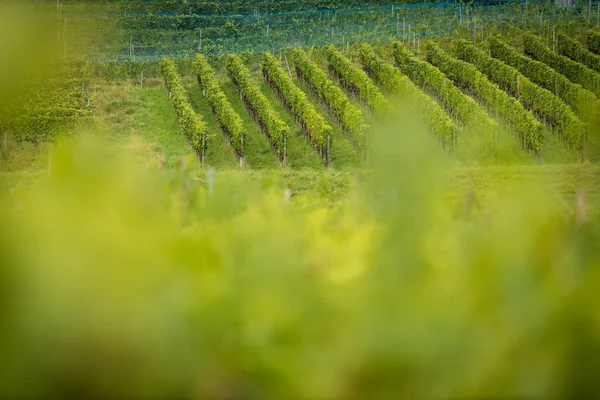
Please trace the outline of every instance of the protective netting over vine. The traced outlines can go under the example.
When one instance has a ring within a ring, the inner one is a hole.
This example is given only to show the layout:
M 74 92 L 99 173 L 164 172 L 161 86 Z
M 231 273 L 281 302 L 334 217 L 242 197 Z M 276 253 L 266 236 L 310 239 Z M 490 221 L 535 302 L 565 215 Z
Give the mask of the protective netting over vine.
M 366 1 L 315 0 L 293 1 L 258 0 L 254 1 L 227 1 L 221 2 L 170 0 L 148 1 L 132 1 L 70 2 L 48 3 L 44 9 L 36 8 L 36 13 L 50 24 L 57 24 L 60 47 L 67 56 L 84 56 L 96 60 L 154 60 L 163 56 L 176 58 L 193 56 L 197 52 L 209 55 L 220 55 L 230 53 L 272 51 L 285 47 L 351 43 L 364 40 L 399 38 L 416 38 L 463 29 L 473 29 L 481 33 L 495 26 L 539 26 L 549 23 L 586 21 L 592 24 L 600 24 L 600 1 L 579 0 L 566 7 L 551 1 L 523 0 L 507 1 L 503 0 L 465 3 L 453 2 L 430 2 L 391 4 L 380 0 Z

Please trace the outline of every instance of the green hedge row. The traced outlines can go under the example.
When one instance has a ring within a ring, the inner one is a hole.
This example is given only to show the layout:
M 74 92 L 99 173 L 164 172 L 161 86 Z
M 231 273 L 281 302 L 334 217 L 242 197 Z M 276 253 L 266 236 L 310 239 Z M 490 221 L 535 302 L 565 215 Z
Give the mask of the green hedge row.
M 585 88 L 593 92 L 596 96 L 600 96 L 600 75 L 587 67 L 566 57 L 554 53 L 544 45 L 540 38 L 527 32 L 523 37 L 523 41 L 525 54 L 546 64 L 565 76 L 572 81 L 580 84 Z
M 557 37 L 557 47 L 559 54 L 566 56 L 575 61 L 580 63 L 597 72 L 600 72 L 600 56 L 596 55 L 585 48 L 577 41 L 560 32 Z
M 361 61 L 365 69 L 385 90 L 399 94 L 414 104 L 423 112 L 423 116 L 425 120 L 431 128 L 433 132 L 437 135 L 444 146 L 450 145 L 455 137 L 458 129 L 452 120 L 440 105 L 427 95 L 390 63 L 385 61 L 376 55 L 372 47 L 365 43 L 360 46 L 360 55 Z
M 313 92 L 326 104 L 330 111 L 348 136 L 351 142 L 359 153 L 363 155 L 366 149 L 366 143 L 367 131 L 369 127 L 363 118 L 362 111 L 352 104 L 345 92 L 327 77 L 326 73 L 314 62 L 309 57 L 306 52 L 299 48 L 295 48 L 292 53 L 293 62 L 298 77 L 305 82 L 306 82 Z
M 587 45 L 589 50 L 597 54 L 600 54 L 600 32 L 594 31 L 588 31 L 587 34 Z
M 490 56 L 466 40 L 457 40 L 452 43 L 452 47 L 459 58 L 474 65 L 491 80 L 512 96 L 520 100 L 524 106 L 540 116 L 557 129 L 562 139 L 570 146 L 579 147 L 582 143 L 586 130 L 585 126 L 568 106 L 559 98 L 547 90 L 529 80 L 516 69 Z
M 251 72 L 244 64 L 241 58 L 235 54 L 229 54 L 226 60 L 226 66 L 229 76 L 237 87 L 246 105 L 263 130 L 277 154 L 280 160 L 285 162 L 287 150 L 287 136 L 289 132 L 289 127 L 282 120 L 269 101 L 260 90 L 258 85 L 254 83 Z
M 419 59 L 405 46 L 399 42 L 395 42 L 393 46 L 393 54 L 398 67 L 414 82 L 419 86 L 434 93 L 450 115 L 462 124 L 466 126 L 475 127 L 489 128 L 497 126 L 496 122 L 491 119 L 486 110 L 481 107 L 476 101 L 457 88 L 451 80 L 446 77 L 446 75 L 433 65 Z
M 512 129 L 520 139 L 523 146 L 537 153 L 541 150 L 544 138 L 544 128 L 535 118 L 531 112 L 527 111 L 519 101 L 511 97 L 488 79 L 475 66 L 449 56 L 436 44 L 430 41 L 426 44 L 427 60 L 437 67 L 459 85 L 472 93 L 511 125 Z
M 385 113 L 389 108 L 389 103 L 378 88 L 364 71 L 347 58 L 332 45 L 327 45 L 325 49 L 330 72 L 339 79 L 342 86 L 355 95 L 374 113 L 380 115 Z
M 175 64 L 171 59 L 164 58 L 159 61 L 160 69 L 165 81 L 165 84 L 170 93 L 171 101 L 175 110 L 181 129 L 188 138 L 194 150 L 199 153 L 203 164 L 204 162 L 204 157 L 207 145 L 207 130 L 206 125 L 200 116 L 195 112 L 190 104 L 185 90 Z
M 204 95 L 208 100 L 216 117 L 224 131 L 228 135 L 231 142 L 239 157 L 244 157 L 244 140 L 246 135 L 242 119 L 232 106 L 220 87 L 213 70 L 205 57 L 201 54 L 197 54 L 194 61 L 194 67 L 198 77 L 198 81 Z
M 521 54 L 514 48 L 503 42 L 497 38 L 490 38 L 490 50 L 492 56 L 515 68 L 530 80 L 552 92 L 563 100 L 567 104 L 573 108 L 578 115 L 586 121 L 594 120 L 600 109 L 600 103 L 595 95 L 591 92 L 585 89 L 580 85 L 573 82 L 547 65 L 539 61 L 533 60 Z
M 332 129 L 326 122 L 323 116 L 317 112 L 315 108 L 308 99 L 305 93 L 296 86 L 291 78 L 288 74 L 281 66 L 278 60 L 269 52 L 264 52 L 261 62 L 261 69 L 266 80 L 277 93 L 280 99 L 293 115 L 297 123 L 303 128 L 310 142 L 319 153 L 326 164 L 329 162 L 329 151 L 331 144 L 331 133 Z

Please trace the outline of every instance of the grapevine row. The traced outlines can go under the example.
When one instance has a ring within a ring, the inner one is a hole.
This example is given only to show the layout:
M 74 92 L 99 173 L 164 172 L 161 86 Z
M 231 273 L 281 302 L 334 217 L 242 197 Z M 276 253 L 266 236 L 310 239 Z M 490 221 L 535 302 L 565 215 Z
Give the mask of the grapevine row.
M 363 43 L 360 47 L 360 57 L 365 69 L 385 90 L 400 94 L 413 103 L 423 112 L 425 121 L 429 124 L 435 135 L 437 135 L 444 146 L 450 145 L 456 136 L 457 128 L 453 121 L 445 112 L 440 105 L 422 91 L 396 68 L 391 64 L 378 57 L 371 46 Z
M 544 45 L 540 38 L 531 34 L 526 33 L 523 38 L 525 54 L 546 64 L 553 68 L 558 72 L 564 75 L 573 82 L 581 84 L 585 88 L 593 92 L 595 95 L 600 97 L 600 75 L 587 67 L 566 57 L 554 53 Z
M 296 86 L 291 78 L 288 74 L 281 66 L 278 60 L 269 52 L 265 52 L 262 57 L 261 64 L 261 69 L 266 80 L 269 84 L 276 92 L 278 96 L 294 117 L 296 121 L 302 128 L 307 136 L 308 140 L 319 153 L 325 164 L 329 164 L 329 157 L 331 142 L 331 133 L 332 129 L 309 101 L 305 93 Z
M 588 31 L 587 34 L 587 43 L 589 50 L 597 54 L 600 54 L 600 32 L 594 31 Z
M 287 149 L 287 136 L 290 128 L 281 120 L 278 114 L 273 108 L 271 104 L 262 93 L 257 85 L 253 82 L 250 70 L 244 65 L 242 60 L 238 55 L 230 54 L 227 58 L 226 63 L 226 67 L 230 77 L 237 87 L 246 106 L 269 140 L 275 151 L 279 159 L 285 164 Z
M 205 154 L 207 143 L 207 129 L 205 124 L 201 117 L 195 112 L 190 104 L 180 77 L 175 64 L 171 59 L 164 58 L 159 61 L 161 72 L 164 78 L 166 86 L 170 94 L 172 104 L 175 110 L 180 127 L 190 142 L 192 147 L 201 157 L 202 164 L 204 164 Z
M 341 126 L 360 155 L 364 154 L 366 150 L 366 138 L 368 127 L 359 109 L 351 103 L 348 97 L 339 87 L 335 85 L 319 67 L 302 49 L 295 48 L 292 53 L 293 61 L 298 78 L 303 80 L 328 108 L 331 113 Z
M 523 146 L 538 154 L 543 144 L 544 132 L 543 126 L 535 119 L 532 113 L 523 108 L 519 101 L 509 96 L 495 84 L 490 82 L 475 66 L 449 56 L 436 43 L 430 42 L 426 45 L 428 61 L 435 65 L 458 85 L 469 91 L 487 105 L 489 109 L 494 110 L 511 125 L 513 130 L 520 139 Z
M 87 62 L 79 59 L 54 62 L 48 70 L 34 75 L 27 90 L 8 95 L 0 102 L 0 132 L 12 131 L 18 141 L 27 141 L 35 143 L 54 140 L 58 135 L 70 132 L 80 119 L 91 117 L 90 100 L 87 93 L 87 89 L 89 83 Z
M 463 125 L 473 127 L 475 126 L 487 128 L 497 125 L 488 115 L 487 111 L 477 104 L 477 102 L 457 88 L 451 80 L 447 78 L 445 74 L 436 67 L 415 57 L 402 43 L 396 42 L 393 46 L 393 54 L 398 67 L 414 82 L 419 86 L 435 94 L 447 111 L 450 114 Z
M 227 98 L 221 89 L 212 68 L 205 57 L 201 54 L 197 54 L 194 61 L 194 65 L 200 87 L 211 106 L 212 109 L 223 130 L 229 138 L 241 161 L 244 156 L 244 143 L 245 131 L 241 117 L 236 112 Z
M 531 110 L 557 129 L 563 140 L 570 146 L 577 146 L 581 144 L 586 130 L 585 126 L 568 106 L 561 100 L 549 91 L 532 82 L 513 67 L 491 57 L 486 53 L 465 40 L 458 40 L 453 42 L 453 48 L 459 58 L 474 65 L 492 81 L 512 96 L 520 100 L 526 108 Z
M 379 115 L 385 112 L 389 107 L 388 101 L 377 87 L 365 72 L 346 57 L 333 46 L 327 45 L 325 49 L 330 72 L 339 79 L 340 83 L 346 90 L 355 95 L 373 112 Z
M 552 92 L 573 108 L 581 118 L 587 121 L 593 120 L 600 109 L 600 103 L 593 93 L 585 89 L 580 85 L 573 82 L 547 65 L 539 61 L 533 60 L 521 54 L 514 48 L 496 38 L 490 38 L 490 50 L 492 56 L 515 68 L 521 73 L 535 83 Z
M 586 49 L 577 41 L 560 32 L 558 35 L 557 47 L 559 54 L 566 56 L 575 61 L 582 64 L 595 71 L 600 73 L 600 56 L 593 53 Z

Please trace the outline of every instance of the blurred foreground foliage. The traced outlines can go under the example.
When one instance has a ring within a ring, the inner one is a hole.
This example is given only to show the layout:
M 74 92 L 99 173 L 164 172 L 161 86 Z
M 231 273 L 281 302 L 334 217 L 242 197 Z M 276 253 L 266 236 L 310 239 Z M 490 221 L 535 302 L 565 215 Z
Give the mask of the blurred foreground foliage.
M 276 184 L 266 188 L 240 177 L 215 183 L 209 175 L 206 186 L 194 185 L 185 167 L 162 180 L 130 162 L 128 155 L 118 155 L 84 136 L 79 144 L 60 143 L 51 156 L 49 173 L 26 188 L 14 189 L 0 202 L 0 397 L 96 398 L 123 397 L 244 399 L 261 398 L 297 398 L 598 397 L 597 375 L 600 371 L 600 317 L 597 293 L 600 288 L 600 251 L 597 215 L 590 212 L 578 222 L 560 213 L 545 188 L 528 186 L 509 189 L 481 211 L 468 202 L 458 210 L 446 205 L 436 183 L 444 169 L 435 154 L 423 128 L 410 125 L 407 114 L 402 126 L 378 132 L 374 145 L 373 172 L 368 181 L 356 184 L 346 198 L 334 207 L 324 200 L 301 196 L 290 200 Z

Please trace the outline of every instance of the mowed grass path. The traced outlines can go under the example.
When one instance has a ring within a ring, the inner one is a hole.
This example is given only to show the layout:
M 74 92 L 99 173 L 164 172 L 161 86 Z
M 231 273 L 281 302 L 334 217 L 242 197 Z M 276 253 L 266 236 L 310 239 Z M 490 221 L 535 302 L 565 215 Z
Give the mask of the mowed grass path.
M 227 136 L 225 135 L 211 109 L 211 106 L 203 95 L 197 83 L 188 83 L 185 86 L 190 102 L 195 111 L 202 116 L 207 126 L 208 132 L 208 141 L 205 156 L 205 166 L 224 169 L 234 169 L 239 168 L 239 160 Z
M 233 107 L 243 120 L 246 132 L 246 136 L 244 144 L 245 152 L 245 161 L 247 168 L 258 169 L 274 169 L 282 166 L 275 154 L 272 146 L 267 138 L 244 105 L 243 101 L 239 95 L 237 89 L 232 81 L 228 80 L 221 83 L 221 87 Z
M 122 146 L 133 148 L 141 153 L 140 157 L 145 158 L 145 162 L 153 163 L 166 168 L 173 168 L 183 158 L 191 161 L 195 167 L 200 167 L 199 160 L 184 134 L 180 130 L 176 116 L 169 98 L 164 86 L 147 87 L 143 88 L 126 83 L 118 85 L 104 85 L 95 93 L 95 111 L 99 125 L 98 134 Z

